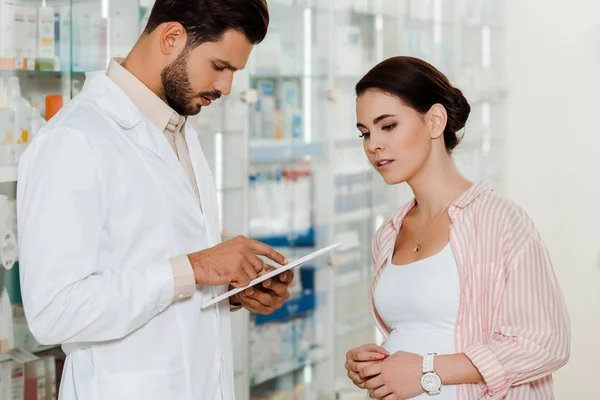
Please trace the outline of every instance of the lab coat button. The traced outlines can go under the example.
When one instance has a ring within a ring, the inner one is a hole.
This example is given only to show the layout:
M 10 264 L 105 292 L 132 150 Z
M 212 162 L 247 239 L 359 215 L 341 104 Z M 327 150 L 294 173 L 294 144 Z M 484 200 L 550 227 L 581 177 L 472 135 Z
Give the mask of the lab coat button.
M 184 298 L 185 297 L 184 294 L 179 294 L 178 296 L 178 300 L 179 298 L 180 300 Z

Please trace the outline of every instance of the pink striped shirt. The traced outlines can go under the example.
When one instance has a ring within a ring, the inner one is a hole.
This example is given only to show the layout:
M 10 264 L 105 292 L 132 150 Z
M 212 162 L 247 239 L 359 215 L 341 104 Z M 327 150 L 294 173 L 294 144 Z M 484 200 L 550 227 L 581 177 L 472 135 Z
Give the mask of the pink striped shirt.
M 458 400 L 491 399 L 519 400 L 554 399 L 552 373 L 567 363 L 570 353 L 570 320 L 549 255 L 539 234 L 525 212 L 513 203 L 503 198 L 493 191 L 491 184 L 485 182 L 473 186 L 449 206 L 448 213 L 452 223 L 449 234 L 452 247 L 458 261 L 460 280 L 460 303 L 455 332 L 455 351 L 467 355 L 485 379 L 486 385 L 466 384 L 457 386 Z M 374 307 L 373 292 L 381 273 L 394 249 L 395 241 L 404 218 L 415 203 L 414 199 L 397 210 L 380 228 L 373 241 L 373 256 L 375 276 L 371 293 L 371 310 L 380 331 L 387 337 L 390 332 Z

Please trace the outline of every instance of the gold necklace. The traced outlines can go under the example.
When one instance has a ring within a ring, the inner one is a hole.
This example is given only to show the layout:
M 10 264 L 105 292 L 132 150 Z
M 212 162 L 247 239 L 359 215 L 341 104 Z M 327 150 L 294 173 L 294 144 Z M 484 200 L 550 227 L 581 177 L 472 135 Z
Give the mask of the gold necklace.
M 422 248 L 422 245 L 433 227 L 437 222 L 441 216 L 451 203 L 461 196 L 463 193 L 462 191 L 461 194 L 455 198 L 449 201 L 446 206 L 442 209 L 423 237 L 420 242 L 418 241 L 417 236 L 417 231 L 415 228 L 414 233 L 416 246 L 413 249 L 413 254 L 419 253 Z M 418 214 L 419 210 L 418 203 L 417 205 L 417 209 L 415 214 L 415 218 Z

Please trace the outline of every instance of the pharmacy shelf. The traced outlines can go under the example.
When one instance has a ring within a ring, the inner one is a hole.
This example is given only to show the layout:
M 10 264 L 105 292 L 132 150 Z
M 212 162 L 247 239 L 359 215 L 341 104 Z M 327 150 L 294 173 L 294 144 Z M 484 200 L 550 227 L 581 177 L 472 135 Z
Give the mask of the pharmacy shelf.
M 0 355 L 2 355 L 8 352 L 9 343 L 8 339 L 4 338 L 0 338 Z
M 335 215 L 335 221 L 337 224 L 352 223 L 366 221 L 371 217 L 371 208 L 365 208 L 363 209 L 359 209 L 354 211 L 341 213 Z
M 353 333 L 361 331 L 368 329 L 375 329 L 374 324 L 370 316 L 364 315 L 366 316 L 359 316 L 355 318 L 349 319 L 346 321 L 338 321 L 336 324 L 336 334 L 338 337 L 343 336 L 347 336 Z
M 359 133 L 357 130 L 356 133 L 352 132 L 345 137 L 336 137 L 334 140 L 334 145 L 336 148 L 351 149 L 363 149 L 363 139 L 359 137 Z
M 62 347 L 59 345 L 43 346 L 39 345 L 41 346 L 36 346 L 35 348 L 29 349 L 23 349 L 27 352 L 34 355 L 41 355 L 41 354 L 46 352 L 60 349 Z M 12 357 L 7 353 L 8 354 L 4 354 L 0 355 L 0 363 L 8 361 L 12 359 Z
M 234 186 L 221 186 L 216 188 L 217 192 L 222 192 L 220 193 L 229 192 L 237 192 L 245 190 L 245 187 L 240 185 L 238 186 L 232 185 Z
M 16 166 L 12 167 L 0 167 L 0 183 L 7 183 L 16 182 L 17 180 L 18 174 L 18 170 Z
M 354 272 L 342 274 L 336 274 L 336 287 L 340 289 L 345 288 L 356 285 L 364 280 L 363 279 L 361 271 L 354 271 Z
M 278 234 L 280 235 L 264 236 L 252 235 L 252 238 L 257 241 L 264 243 L 272 247 L 286 248 L 289 247 L 295 248 L 296 247 L 314 247 L 316 242 L 316 235 L 315 228 L 311 227 L 307 232 L 300 233 Z
M 279 322 L 294 318 L 297 318 L 316 309 L 320 304 L 320 298 L 324 297 L 313 293 L 308 294 L 298 298 L 286 301 L 281 308 L 269 315 L 265 315 L 257 314 L 255 317 L 255 325 L 261 325 L 275 322 Z
M 254 164 L 272 164 L 289 162 L 305 160 L 309 157 L 320 157 L 324 155 L 325 151 L 324 144 L 320 142 L 313 142 L 309 143 L 293 140 L 254 140 L 250 142 L 250 162 Z
M 0 69 L 0 76 L 51 76 L 60 77 L 64 75 L 85 75 L 85 72 L 69 71 L 63 71 L 41 70 L 12 70 Z
M 348 379 L 346 380 L 340 380 L 336 382 L 336 391 L 338 400 L 364 400 L 367 396 L 364 390 L 360 390 L 352 384 L 352 382 Z
M 499 89 L 497 90 L 493 90 L 488 92 L 477 94 L 471 97 L 469 102 L 472 107 L 476 107 L 480 106 L 484 104 L 495 104 L 503 102 L 508 98 L 508 93 L 506 89 Z
M 321 348 L 317 348 L 312 350 L 311 350 L 308 356 L 287 361 L 280 363 L 280 364 L 261 369 L 252 374 L 251 379 L 251 386 L 254 387 L 258 386 L 264 383 L 279 377 L 284 376 L 303 369 L 309 366 L 318 364 L 324 361 L 328 358 Z
M 250 80 L 256 80 L 263 79 L 280 81 L 281 80 L 289 80 L 312 79 L 328 79 L 328 76 L 325 74 L 306 74 L 301 72 L 295 73 L 291 73 L 271 71 L 259 71 L 254 73 L 250 73 Z
M 32 355 L 33 354 L 38 354 L 43 353 L 49 351 L 56 350 L 61 348 L 61 345 L 49 345 L 43 346 L 45 345 L 40 345 L 31 350 Z

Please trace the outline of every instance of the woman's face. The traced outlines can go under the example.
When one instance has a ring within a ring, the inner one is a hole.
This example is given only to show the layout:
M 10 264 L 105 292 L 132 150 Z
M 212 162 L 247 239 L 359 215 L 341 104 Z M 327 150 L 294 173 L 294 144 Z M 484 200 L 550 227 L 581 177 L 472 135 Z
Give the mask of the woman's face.
M 431 130 L 427 123 L 428 118 L 405 104 L 395 96 L 379 91 L 368 90 L 358 98 L 356 107 L 357 113 L 357 126 L 363 138 L 365 152 L 369 160 L 374 167 L 382 176 L 387 184 L 398 184 L 410 180 L 421 168 L 427 160 L 431 152 L 432 144 Z

